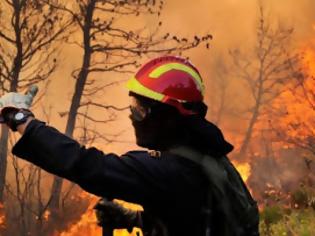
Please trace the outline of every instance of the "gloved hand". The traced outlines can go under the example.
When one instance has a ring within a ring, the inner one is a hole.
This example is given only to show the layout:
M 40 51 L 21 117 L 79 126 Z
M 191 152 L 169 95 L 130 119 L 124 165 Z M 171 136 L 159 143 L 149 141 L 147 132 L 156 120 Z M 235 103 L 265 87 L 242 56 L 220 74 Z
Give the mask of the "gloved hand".
M 37 93 L 38 91 L 38 87 L 34 85 L 30 87 L 26 94 L 23 94 L 12 92 L 6 94 L 0 98 L 0 109 L 6 107 L 11 107 L 27 109 L 31 106 L 33 99 Z
M 118 203 L 113 201 L 109 201 L 105 199 L 101 199 L 94 207 L 99 225 L 103 227 L 109 227 L 113 229 L 126 229 L 129 231 L 127 232 L 132 232 L 133 227 L 142 227 L 141 218 L 141 212 L 139 211 L 135 211 L 125 208 Z
M 27 93 L 25 95 L 17 93 L 11 92 L 6 94 L 0 98 L 0 123 L 5 123 L 14 131 L 16 131 L 16 127 L 26 121 L 26 119 L 30 116 L 35 116 L 28 109 L 31 105 L 34 98 L 38 90 L 37 86 L 31 86 Z

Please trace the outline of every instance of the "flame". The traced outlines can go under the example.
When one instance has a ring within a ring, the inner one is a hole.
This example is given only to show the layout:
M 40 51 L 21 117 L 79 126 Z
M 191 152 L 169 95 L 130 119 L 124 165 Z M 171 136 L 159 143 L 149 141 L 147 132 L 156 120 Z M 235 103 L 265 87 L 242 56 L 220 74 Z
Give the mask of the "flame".
M 315 48 L 311 47 L 309 47 L 304 50 L 304 64 L 306 67 L 307 72 L 312 76 L 315 76 Z M 314 39 L 314 43 L 315 45 L 315 41 Z M 314 26 L 315 28 L 315 25 Z
M 250 163 L 234 163 L 236 168 L 240 174 L 244 182 L 246 182 L 250 176 L 251 174 L 251 168 L 249 164 Z
M 49 219 L 50 214 L 51 214 L 49 210 L 46 210 L 43 215 L 43 219 L 46 221 L 50 220 Z
M 102 233 L 101 229 L 96 223 L 96 217 L 94 213 L 93 209 L 89 208 L 81 217 L 79 221 L 70 227 L 70 229 L 65 232 L 63 232 L 59 235 L 62 236 L 74 236 L 87 235 L 85 236 L 94 235 L 102 235 Z
M 0 229 L 4 229 L 6 226 L 5 216 L 4 212 L 4 208 L 3 204 L 0 203 Z
M 303 57 L 301 61 L 301 71 L 303 74 L 303 88 L 298 87 L 293 89 L 289 89 L 280 96 L 272 105 L 275 110 L 281 110 L 285 112 L 285 115 L 275 117 L 273 122 L 280 138 L 279 142 L 286 140 L 290 142 L 287 147 L 296 146 L 306 146 L 314 140 L 315 126 L 315 112 L 314 108 L 315 104 L 314 90 L 315 84 L 315 38 L 313 41 L 309 41 L 306 46 L 301 49 L 303 53 Z M 282 143 L 282 148 L 286 148 L 283 142 Z

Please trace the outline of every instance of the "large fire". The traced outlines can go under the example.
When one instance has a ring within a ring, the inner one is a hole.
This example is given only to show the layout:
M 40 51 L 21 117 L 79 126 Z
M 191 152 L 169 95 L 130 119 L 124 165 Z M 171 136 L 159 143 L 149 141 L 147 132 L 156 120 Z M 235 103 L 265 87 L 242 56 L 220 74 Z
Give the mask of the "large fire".
M 307 143 L 313 140 L 315 132 L 315 106 L 315 89 L 315 41 L 303 50 L 302 66 L 301 71 L 303 75 L 300 82 L 299 86 L 294 89 L 288 90 L 279 97 L 277 107 L 285 107 L 286 115 L 279 118 L 278 126 L 280 127 L 280 131 L 282 130 L 289 140 L 299 146 Z

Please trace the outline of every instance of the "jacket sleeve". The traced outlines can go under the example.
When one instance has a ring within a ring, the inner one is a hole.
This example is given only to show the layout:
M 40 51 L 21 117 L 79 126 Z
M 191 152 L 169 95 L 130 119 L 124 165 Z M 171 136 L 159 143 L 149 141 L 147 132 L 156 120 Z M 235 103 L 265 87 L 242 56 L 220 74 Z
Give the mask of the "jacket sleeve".
M 135 152 L 132 157 L 127 155 L 119 156 L 115 154 L 105 154 L 95 148 L 86 148 L 74 140 L 61 133 L 54 128 L 44 125 L 46 124 L 37 120 L 31 121 L 23 135 L 13 148 L 13 154 L 30 162 L 38 166 L 51 173 L 67 179 L 78 184 L 87 191 L 96 195 L 111 198 L 117 198 L 137 203 L 144 204 L 147 199 L 153 200 L 158 193 L 167 192 L 167 190 L 158 178 L 158 176 L 163 176 L 163 172 L 168 168 L 164 168 L 163 163 L 156 164 L 153 158 L 147 157 L 146 152 Z

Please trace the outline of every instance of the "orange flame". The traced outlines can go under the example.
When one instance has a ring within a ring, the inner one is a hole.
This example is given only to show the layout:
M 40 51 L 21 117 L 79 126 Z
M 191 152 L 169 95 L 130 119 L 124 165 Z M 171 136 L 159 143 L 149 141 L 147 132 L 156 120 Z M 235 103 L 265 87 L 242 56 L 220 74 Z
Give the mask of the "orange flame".
M 3 204 L 0 203 L 0 229 L 4 229 L 6 226 L 5 216 L 4 212 L 4 208 Z
M 249 164 L 250 163 L 234 163 L 236 168 L 239 172 L 244 182 L 246 182 L 250 176 L 251 174 L 251 168 Z
M 87 235 L 85 236 L 94 235 L 102 235 L 101 230 L 101 229 L 96 223 L 96 217 L 94 213 L 93 209 L 89 208 L 86 213 L 83 214 L 78 222 L 71 226 L 70 229 L 65 232 L 63 232 L 59 235 L 62 236 L 74 236 Z
M 46 210 L 43 215 L 43 219 L 46 221 L 48 221 L 51 213 L 50 212 L 49 210 Z
M 304 51 L 304 64 L 306 65 L 306 69 L 308 73 L 312 76 L 315 76 L 315 48 L 309 47 Z M 314 39 L 314 43 L 315 45 L 315 41 Z M 315 28 L 315 25 L 314 26 Z
M 312 41 L 308 41 L 306 46 L 302 47 L 303 57 L 301 61 L 303 80 L 301 84 L 303 84 L 303 89 L 299 88 L 300 87 L 288 90 L 281 95 L 272 106 L 276 109 L 285 111 L 286 114 L 280 117 L 276 117 L 277 130 L 280 134 L 283 133 L 285 138 L 295 145 L 294 143 L 298 143 L 303 147 L 303 143 L 307 145 L 313 139 L 313 135 L 315 132 L 315 112 L 314 108 L 315 102 L 314 92 L 315 82 L 315 39 Z

